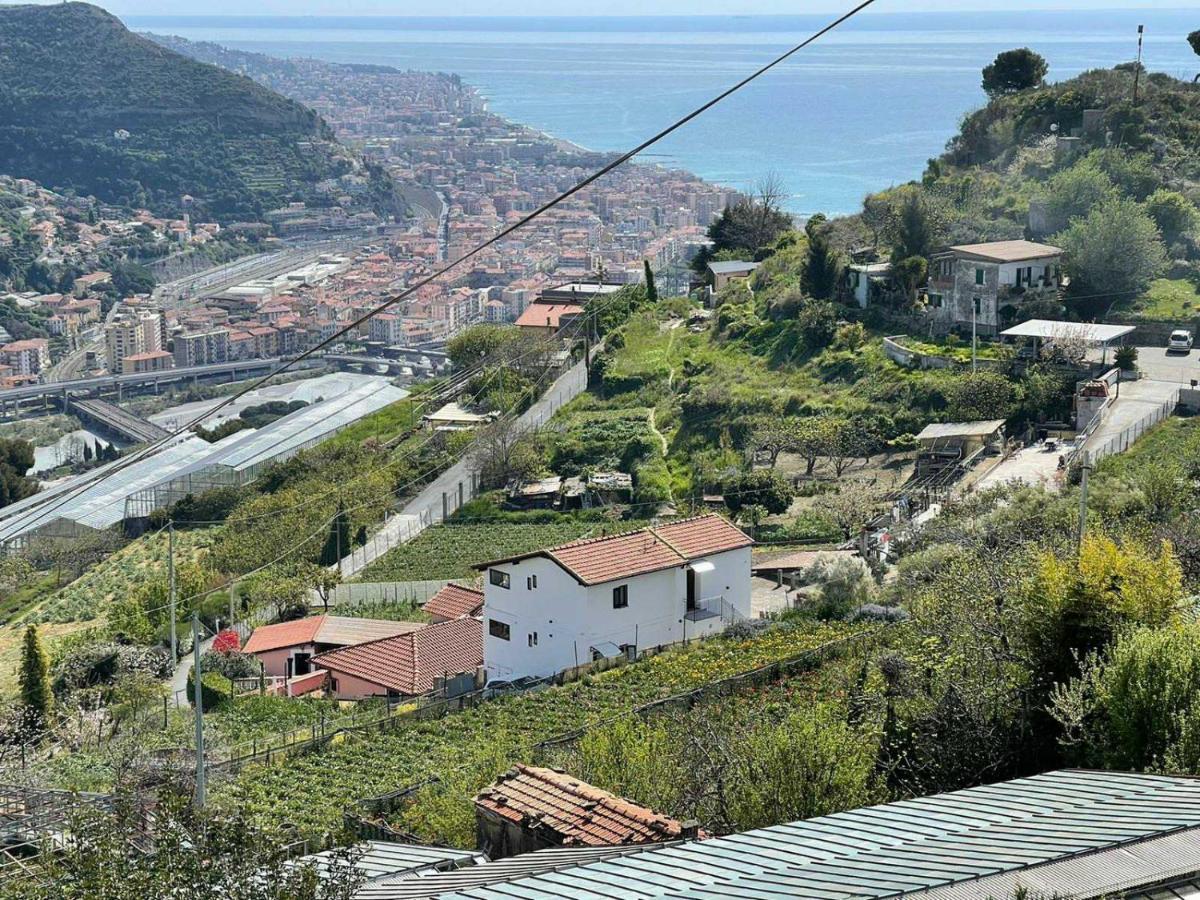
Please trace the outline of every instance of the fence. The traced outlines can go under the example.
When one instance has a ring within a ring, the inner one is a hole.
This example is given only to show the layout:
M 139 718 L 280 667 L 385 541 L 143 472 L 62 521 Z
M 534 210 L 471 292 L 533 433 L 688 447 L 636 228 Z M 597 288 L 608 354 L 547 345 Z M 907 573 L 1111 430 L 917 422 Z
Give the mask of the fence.
M 337 585 L 331 593 L 329 601 L 331 606 L 348 606 L 370 602 L 390 602 L 417 605 L 425 602 L 450 582 L 443 580 L 423 580 L 402 582 L 346 583 Z
M 1081 451 L 1084 464 L 1094 464 L 1110 455 L 1125 452 L 1144 434 L 1159 423 L 1173 415 L 1179 401 L 1179 389 L 1173 392 L 1169 398 L 1157 404 L 1141 417 L 1127 426 L 1120 432 L 1094 447 L 1085 442 Z
M 469 454 L 436 478 L 383 524 L 382 528 L 364 544 L 339 561 L 338 570 L 344 578 L 352 577 L 395 547 L 408 542 L 430 526 L 444 521 L 478 494 L 480 466 L 477 461 Z M 581 360 L 561 375 L 533 405 L 516 419 L 516 429 L 520 432 L 536 431 L 561 408 L 586 390 L 588 381 L 588 361 Z

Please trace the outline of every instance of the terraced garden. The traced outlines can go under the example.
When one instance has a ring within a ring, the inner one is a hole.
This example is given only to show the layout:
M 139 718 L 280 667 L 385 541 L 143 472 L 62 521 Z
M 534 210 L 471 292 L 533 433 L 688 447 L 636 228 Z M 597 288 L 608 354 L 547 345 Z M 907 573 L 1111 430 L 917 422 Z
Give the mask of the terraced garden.
M 782 662 L 865 631 L 865 626 L 806 622 L 778 625 L 757 636 L 712 638 L 564 686 L 493 700 L 474 708 L 435 720 L 400 720 L 391 731 L 338 736 L 327 750 L 291 759 L 272 768 L 253 766 L 216 790 L 216 803 L 240 810 L 267 828 L 283 822 L 294 824 L 304 836 L 318 836 L 338 829 L 346 805 L 355 799 L 383 794 L 436 777 L 440 780 L 440 790 L 422 796 L 398 815 L 398 824 L 430 841 L 467 841 L 473 794 L 516 760 L 531 758 L 538 743 L 624 715 L 644 704 L 699 689 L 717 680 Z

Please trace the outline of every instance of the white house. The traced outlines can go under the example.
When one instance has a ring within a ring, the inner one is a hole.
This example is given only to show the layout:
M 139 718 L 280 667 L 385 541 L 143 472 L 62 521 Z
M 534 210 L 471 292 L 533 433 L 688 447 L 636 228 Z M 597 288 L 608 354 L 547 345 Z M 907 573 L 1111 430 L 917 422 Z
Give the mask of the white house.
M 594 538 L 479 565 L 485 574 L 483 614 L 484 663 L 489 680 L 509 680 L 526 676 L 548 676 L 586 662 L 717 633 L 736 620 L 751 615 L 750 563 L 752 539 L 721 516 L 710 514 L 616 535 Z

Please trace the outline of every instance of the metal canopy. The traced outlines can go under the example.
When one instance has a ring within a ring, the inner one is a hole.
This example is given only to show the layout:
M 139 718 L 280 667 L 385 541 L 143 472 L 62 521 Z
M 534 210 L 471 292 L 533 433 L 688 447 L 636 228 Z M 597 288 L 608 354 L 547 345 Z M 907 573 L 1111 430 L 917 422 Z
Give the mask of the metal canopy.
M 1032 319 L 1000 332 L 1001 337 L 1027 337 L 1045 340 L 1082 340 L 1096 346 L 1104 346 L 1135 331 L 1135 326 L 1072 322 L 1054 320 Z

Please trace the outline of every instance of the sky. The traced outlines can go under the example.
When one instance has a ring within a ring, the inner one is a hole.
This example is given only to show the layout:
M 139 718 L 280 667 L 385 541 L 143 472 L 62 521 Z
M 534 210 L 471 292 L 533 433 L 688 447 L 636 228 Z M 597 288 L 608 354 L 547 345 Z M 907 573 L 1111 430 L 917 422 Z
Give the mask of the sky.
M 511 16 L 594 15 L 730 15 L 827 13 L 844 11 L 856 4 L 856 0 L 603 0 L 456 0 L 452 4 L 441 0 L 99 0 L 98 4 L 118 15 L 336 15 L 450 16 L 455 15 Z M 1010 0 L 1002 5 L 1006 12 L 1027 9 L 1147 9 L 1188 6 L 1185 2 L 1157 0 Z M 996 0 L 875 0 L 874 12 L 996 10 Z M 58 0 L 31 0 L 43 4 Z

